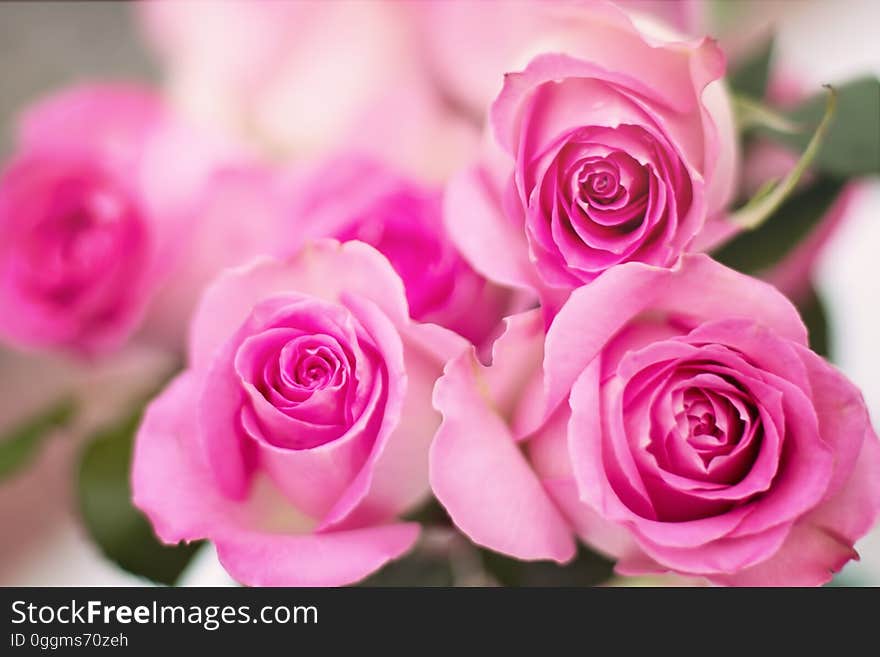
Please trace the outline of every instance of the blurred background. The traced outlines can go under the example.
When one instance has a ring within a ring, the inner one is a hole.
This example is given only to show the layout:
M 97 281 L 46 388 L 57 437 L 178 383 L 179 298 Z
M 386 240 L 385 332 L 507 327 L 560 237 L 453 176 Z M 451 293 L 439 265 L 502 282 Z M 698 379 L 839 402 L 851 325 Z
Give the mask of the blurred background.
M 0 348 L 0 433 L 74 387 L 86 402 L 74 423 L 48 440 L 29 467 L 0 482 L 0 585 L 119 585 L 148 583 L 121 570 L 99 552 L 81 527 L 75 498 L 76 458 L 85 436 L 114 417 L 114 410 L 145 394 L 172 366 L 172 356 L 142 345 L 130 347 L 109 362 L 86 366 L 60 358 L 20 354 Z M 18 112 L 43 94 L 78 81 L 127 79 L 160 84 L 161 68 L 147 48 L 132 4 L 119 2 L 1 2 L 0 7 L 0 157 L 5 158 L 11 149 L 13 122 Z M 875 0 L 790 0 L 774 1 L 722 0 L 700 4 L 700 19 L 706 33 L 717 36 L 734 60 L 765 34 L 776 33 L 773 72 L 794 77 L 802 88 L 812 90 L 829 81 L 844 80 L 868 73 L 880 76 L 880 43 L 875 32 L 880 22 L 880 3 Z M 877 258 L 880 247 L 880 180 L 867 180 L 821 255 L 814 280 L 827 305 L 831 359 L 862 389 L 876 428 L 880 414 L 880 285 Z M 849 564 L 834 582 L 847 585 L 880 585 L 880 528 L 857 545 L 862 561 Z M 207 547 L 191 563 L 180 583 L 212 585 L 231 583 Z M 497 2 L 498 11 L 516 11 L 515 3 Z

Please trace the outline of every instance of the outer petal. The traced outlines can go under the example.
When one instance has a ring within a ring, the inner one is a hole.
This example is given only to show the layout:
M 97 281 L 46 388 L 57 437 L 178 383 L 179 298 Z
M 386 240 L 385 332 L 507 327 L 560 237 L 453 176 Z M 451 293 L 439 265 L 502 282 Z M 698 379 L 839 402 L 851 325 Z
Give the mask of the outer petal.
M 307 244 L 296 256 L 286 261 L 263 258 L 255 260 L 252 264 L 226 271 L 206 290 L 192 321 L 189 345 L 191 364 L 197 368 L 207 366 L 214 353 L 241 325 L 256 302 L 274 294 L 293 290 L 337 303 L 344 291 L 375 302 L 396 326 L 405 326 L 408 321 L 408 311 L 402 283 L 384 256 L 368 245 L 355 241 L 344 244 L 328 239 Z
M 444 363 L 467 350 L 468 343 L 455 333 L 432 324 L 412 324 L 403 335 L 407 388 L 399 423 L 389 437 L 387 442 L 372 464 L 369 489 L 361 502 L 339 526 L 355 526 L 398 515 L 412 508 L 424 499 L 430 490 L 428 471 L 428 455 L 431 442 L 442 418 L 431 403 L 432 390 L 443 369 Z
M 289 586 L 344 585 L 360 579 L 409 549 L 418 537 L 419 526 L 411 523 L 390 525 L 310 535 L 314 522 L 298 513 L 265 482 L 255 488 L 247 502 L 235 502 L 220 495 L 199 453 L 193 425 L 194 375 L 187 373 L 180 376 L 149 407 L 137 437 L 132 475 L 134 504 L 146 513 L 160 538 L 169 543 L 208 537 L 216 542 L 221 562 L 235 578 L 249 585 L 285 585 Z
M 703 92 L 702 97 L 703 104 L 706 109 L 702 114 L 703 127 L 705 134 L 705 161 L 704 177 L 707 182 L 707 206 L 710 217 L 715 217 L 724 211 L 733 198 L 738 180 L 741 156 L 730 95 L 723 81 L 717 80 L 708 85 Z
M 345 531 L 296 536 L 251 532 L 237 532 L 218 538 L 216 544 L 219 560 L 231 575 L 241 582 L 253 586 L 341 586 L 358 581 L 409 550 L 418 538 L 419 525 L 415 523 L 402 523 Z
M 835 458 L 834 474 L 828 490 L 828 495 L 834 495 L 841 489 L 857 465 L 862 465 L 858 460 L 864 448 L 859 436 L 866 436 L 865 442 L 870 442 L 872 432 L 866 407 L 860 391 L 835 368 L 806 347 L 797 346 L 797 350 L 806 367 L 813 393 L 813 404 L 818 418 L 820 437 L 831 448 Z
M 202 538 L 216 526 L 216 522 L 225 511 L 226 502 L 215 489 L 213 477 L 198 454 L 197 436 L 191 410 L 197 396 L 197 380 L 191 373 L 185 373 L 176 379 L 148 406 L 135 440 L 132 474 L 133 503 L 147 515 L 160 539 L 169 542 Z
M 594 510 L 579 499 L 576 483 L 573 479 L 546 479 L 541 481 L 551 497 L 571 524 L 578 536 L 587 544 L 605 554 L 616 559 L 626 559 L 632 556 L 641 556 L 641 552 L 631 535 L 623 526 L 604 519 Z
M 796 310 L 787 299 L 770 285 L 736 272 L 702 255 L 686 255 L 677 268 L 670 270 L 634 263 L 629 263 L 612 268 L 590 284 L 574 291 L 549 328 L 546 342 L 544 363 L 547 411 L 551 411 L 565 397 L 580 374 L 614 334 L 635 316 L 646 311 L 672 314 L 679 319 L 700 323 L 706 320 L 734 318 L 760 318 L 761 323 L 779 335 L 801 344 L 807 344 L 806 331 Z
M 18 129 L 19 144 L 26 149 L 57 149 L 60 143 L 70 147 L 98 150 L 115 162 L 130 162 L 137 156 L 147 136 L 163 116 L 162 101 L 145 87 L 119 84 L 77 85 L 51 95 L 36 104 L 23 116 Z
M 444 201 L 444 218 L 449 234 L 464 257 L 472 267 L 487 278 L 499 283 L 526 290 L 538 290 L 541 285 L 529 259 L 528 245 L 522 227 L 517 228 L 503 213 L 500 189 L 496 189 L 488 172 L 481 167 L 475 166 L 461 172 L 450 180 L 447 186 Z
M 732 586 L 818 586 L 830 580 L 834 572 L 840 570 L 846 562 L 858 556 L 851 544 L 830 533 L 820 531 L 806 523 L 797 523 L 789 534 L 786 541 L 773 557 L 754 566 L 729 575 L 712 575 L 709 580 L 718 584 Z
M 430 477 L 433 490 L 458 527 L 476 543 L 521 559 L 553 559 L 561 563 L 573 557 L 575 545 L 567 524 L 546 493 L 516 444 L 510 430 L 496 413 L 483 377 L 483 371 L 474 354 L 463 354 L 449 363 L 434 392 L 434 405 L 443 415 L 443 422 L 430 449 Z
M 492 125 L 499 142 L 512 154 L 518 152 L 519 135 L 518 126 L 522 105 L 536 87 L 549 81 L 573 77 L 598 78 L 621 83 L 660 104 L 682 113 L 697 108 L 696 92 L 685 49 L 653 48 L 645 43 L 634 29 L 629 30 L 630 34 L 617 34 L 598 21 L 591 27 L 597 39 L 587 39 L 580 33 L 575 40 L 586 47 L 565 48 L 569 44 L 560 43 L 557 51 L 572 52 L 573 56 L 554 54 L 540 55 L 531 61 L 523 72 L 510 74 L 505 77 L 504 86 L 490 113 Z M 640 57 L 627 48 L 638 41 L 643 53 Z M 662 89 L 657 87 L 656 79 L 663 79 L 666 83 Z M 592 49 L 605 46 L 602 55 Z M 702 157 L 694 163 L 702 164 Z
M 369 492 L 373 481 L 374 469 L 386 450 L 392 434 L 399 424 L 407 394 L 409 382 L 401 339 L 387 319 L 374 304 L 355 295 L 343 294 L 343 301 L 369 332 L 374 342 L 383 352 L 387 374 L 383 384 L 388 391 L 384 407 L 377 409 L 374 419 L 376 433 L 370 453 L 356 475 L 322 521 L 321 529 L 326 529 L 346 519 Z M 386 508 L 377 509 L 379 517 L 371 520 L 385 519 L 393 514 Z M 406 480 L 413 476 L 405 470 L 396 474 Z
M 134 504 L 147 515 L 159 537 L 169 543 L 199 539 L 227 531 L 232 527 L 261 527 L 278 531 L 308 531 L 315 523 L 291 508 L 281 496 L 266 486 L 260 484 L 247 502 L 229 500 L 220 493 L 200 451 L 194 409 L 198 392 L 197 376 L 188 372 L 179 376 L 148 407 L 136 438 L 131 478 Z
M 806 521 L 818 528 L 852 544 L 870 530 L 880 514 L 880 443 L 872 428 L 868 426 L 861 450 L 857 458 L 854 469 L 843 485 L 842 489 L 827 499 L 806 517 Z
M 538 427 L 542 421 L 541 393 L 543 379 L 541 368 L 545 335 L 541 310 L 535 309 L 504 318 L 505 331 L 492 345 L 492 366 L 482 372 L 496 411 L 508 421 L 517 439 L 524 438 Z
M 580 538 L 591 546 L 610 556 L 621 559 L 640 552 L 630 532 L 623 526 L 605 519 L 580 499 L 568 447 L 568 426 L 571 414 L 567 407 L 560 407 L 553 416 L 528 442 L 528 453 L 534 469 L 547 492 Z
M 639 545 L 651 559 L 677 572 L 699 574 L 704 572 L 715 573 L 734 573 L 765 560 L 778 551 L 792 531 L 791 524 L 781 524 L 762 533 L 708 542 L 704 545 L 694 548 L 681 549 L 658 545 L 639 537 Z
M 502 91 L 491 108 L 491 123 L 500 144 L 513 156 L 517 153 L 520 140 L 521 111 L 535 88 L 551 81 L 573 77 L 596 78 L 617 84 L 642 96 L 658 109 L 662 109 L 662 118 L 673 139 L 684 149 L 690 162 L 702 171 L 708 165 L 705 161 L 707 145 L 702 126 L 694 129 L 694 122 L 700 120 L 703 111 L 700 95 L 707 84 L 724 73 L 724 57 L 714 42 L 706 40 L 694 46 L 687 44 L 662 44 L 650 47 L 633 27 L 616 34 L 599 20 L 585 28 L 593 32 L 591 39 L 580 33 L 569 43 L 556 43 L 556 51 L 569 52 L 574 56 L 555 54 L 538 55 L 521 73 L 507 74 Z M 656 83 L 657 79 L 665 80 L 661 89 Z M 641 49 L 640 57 L 635 51 Z
M 616 4 L 629 12 L 635 12 L 647 15 L 660 20 L 685 34 L 691 34 L 697 32 L 705 20 L 704 13 L 710 9 L 698 0 L 675 0 L 671 3 L 667 0 L 618 0 Z

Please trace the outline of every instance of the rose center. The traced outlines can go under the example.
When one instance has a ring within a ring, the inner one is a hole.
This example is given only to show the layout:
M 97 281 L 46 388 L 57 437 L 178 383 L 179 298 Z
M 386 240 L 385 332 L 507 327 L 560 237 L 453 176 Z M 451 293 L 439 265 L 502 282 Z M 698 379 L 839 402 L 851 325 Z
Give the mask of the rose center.
M 649 198 L 649 174 L 645 166 L 626 154 L 618 151 L 605 154 L 579 154 L 579 159 L 569 167 L 567 174 L 571 176 L 570 189 L 572 227 L 585 242 L 593 246 L 617 244 L 616 239 L 626 239 L 643 225 Z
M 714 417 L 709 413 L 704 413 L 700 416 L 688 415 L 691 434 L 695 436 L 709 435 L 720 438 L 723 435 L 716 425 Z
M 329 382 L 336 368 L 331 361 L 332 357 L 318 349 L 308 349 L 293 368 L 292 377 L 296 384 L 308 389 L 319 389 L 325 387 Z
M 123 243 L 133 237 L 136 227 L 133 221 L 135 215 L 124 197 L 112 190 L 85 188 L 80 184 L 73 182 L 60 186 L 53 198 L 47 214 L 34 226 L 26 259 L 30 275 L 28 279 L 32 285 L 49 299 L 64 302 L 68 301 L 92 281 L 106 279 L 107 270 L 115 266 Z
M 581 169 L 577 178 L 579 200 L 583 203 L 589 205 L 603 206 L 612 202 L 625 192 L 621 187 L 618 168 L 615 164 L 606 160 L 595 163 L 587 163 Z

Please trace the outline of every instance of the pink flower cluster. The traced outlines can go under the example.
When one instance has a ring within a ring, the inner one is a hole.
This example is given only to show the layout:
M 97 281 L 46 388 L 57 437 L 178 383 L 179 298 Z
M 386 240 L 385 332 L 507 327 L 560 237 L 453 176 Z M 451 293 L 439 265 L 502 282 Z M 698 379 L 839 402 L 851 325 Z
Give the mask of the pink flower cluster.
M 739 171 L 737 137 L 724 81 L 725 57 L 713 40 L 680 36 L 693 25 L 693 2 L 531 2 L 504 9 L 494 3 L 143 3 L 143 25 L 169 69 L 170 96 L 118 85 L 81 86 L 38 103 L 22 116 L 15 154 L 0 178 L 0 337 L 13 345 L 98 357 L 137 335 L 186 352 L 186 367 L 148 407 L 137 436 L 132 475 L 134 501 L 165 543 L 209 538 L 230 575 L 250 585 L 341 585 L 358 581 L 414 547 L 420 526 L 405 519 L 433 493 L 459 530 L 479 545 L 521 559 L 570 560 L 579 540 L 616 560 L 620 574 L 673 572 L 727 585 L 817 585 L 856 556 L 852 544 L 870 529 L 880 511 L 880 447 L 858 389 L 807 346 L 806 330 L 793 305 L 772 286 L 721 266 L 703 252 L 735 231 L 726 217 Z

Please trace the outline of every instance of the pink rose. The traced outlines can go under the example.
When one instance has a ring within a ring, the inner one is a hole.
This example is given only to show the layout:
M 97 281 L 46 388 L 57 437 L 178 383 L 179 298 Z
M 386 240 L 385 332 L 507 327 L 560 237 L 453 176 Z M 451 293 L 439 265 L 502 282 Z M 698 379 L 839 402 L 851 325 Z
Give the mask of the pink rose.
M 436 323 L 453 330 L 476 344 L 482 344 L 498 326 L 510 303 L 510 293 L 488 282 L 465 262 L 448 236 L 442 221 L 441 190 L 412 181 L 396 173 L 376 160 L 347 153 L 317 167 L 300 180 L 292 210 L 287 215 L 297 218 L 295 228 L 287 232 L 297 248 L 303 241 L 320 237 L 332 237 L 344 241 L 356 239 L 372 245 L 387 257 L 404 283 L 411 315 L 415 320 Z
M 793 306 L 771 286 L 732 271 L 702 255 L 691 255 L 673 270 L 632 263 L 613 268 L 595 281 L 573 292 L 545 334 L 537 311 L 510 318 L 506 334 L 496 342 L 492 367 L 483 367 L 469 353 L 452 360 L 435 388 L 435 405 L 445 417 L 431 450 L 431 486 L 458 526 L 476 542 L 520 558 L 567 560 L 574 552 L 573 534 L 619 560 L 616 569 L 625 574 L 672 571 L 724 585 L 817 585 L 857 555 L 851 546 L 872 526 L 880 508 L 880 448 L 859 391 L 837 371 L 807 348 L 807 333 Z
M 57 348 L 89 355 L 118 346 L 138 324 L 150 298 L 174 260 L 182 190 L 201 172 L 199 153 L 188 133 L 177 127 L 156 96 L 134 86 L 80 86 L 59 93 L 31 107 L 20 120 L 17 150 L 0 178 L 0 336 L 13 344 L 30 347 Z M 156 156 L 171 136 L 180 155 L 172 160 L 159 162 Z
M 265 259 L 221 275 L 205 293 L 192 323 L 188 368 L 148 408 L 136 440 L 132 479 L 134 503 L 147 514 L 160 538 L 168 543 L 205 538 L 215 542 L 220 560 L 233 577 L 250 585 L 340 585 L 359 580 L 412 547 L 419 525 L 396 520 L 428 494 L 427 449 L 440 418 L 430 405 L 430 391 L 446 360 L 464 349 L 465 341 L 439 326 L 411 322 L 401 281 L 383 256 L 364 243 L 323 240 L 308 245 L 295 258 L 284 261 Z
M 711 40 L 690 43 L 665 41 L 639 31 L 627 15 L 609 4 L 595 3 L 581 9 L 576 39 L 553 41 L 553 52 L 536 56 L 521 72 L 508 74 L 489 114 L 495 144 L 489 144 L 481 161 L 452 179 L 447 193 L 446 220 L 454 240 L 474 267 L 492 280 L 537 291 L 552 311 L 571 289 L 590 281 L 613 265 L 632 261 L 671 267 L 682 252 L 696 248 L 696 240 L 722 212 L 733 192 L 737 149 L 729 102 L 720 79 L 724 71 L 724 56 Z

